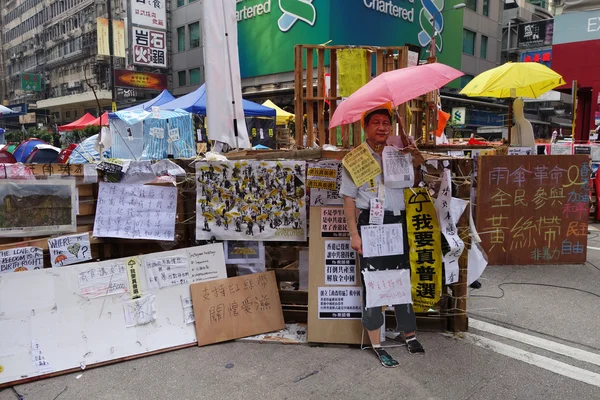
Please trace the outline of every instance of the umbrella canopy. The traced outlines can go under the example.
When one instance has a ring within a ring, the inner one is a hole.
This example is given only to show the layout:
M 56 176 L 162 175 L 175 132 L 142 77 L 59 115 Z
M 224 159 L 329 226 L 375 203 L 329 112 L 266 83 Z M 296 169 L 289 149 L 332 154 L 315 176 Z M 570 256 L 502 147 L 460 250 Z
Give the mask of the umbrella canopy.
M 61 149 L 50 145 L 44 144 L 40 144 L 35 146 L 35 148 L 27 158 L 25 162 L 28 163 L 36 163 L 40 164 L 53 163 L 57 163 L 58 159 Z
M 86 114 L 77 120 L 65 125 L 59 126 L 58 130 L 62 132 L 68 131 L 79 130 L 83 129 L 92 123 L 96 118 L 92 115 L 90 113 L 86 113 Z
M 160 108 L 166 110 L 173 110 L 180 109 L 195 114 L 206 115 L 206 88 L 204 84 L 201 87 L 194 91 L 165 104 L 161 105 Z M 276 111 L 273 109 L 247 100 L 243 100 L 244 117 L 276 117 Z
M 330 128 L 345 124 L 349 124 L 361 120 L 363 113 L 390 102 L 395 107 L 415 98 L 438 89 L 464 74 L 456 69 L 440 63 L 434 63 L 399 69 L 381 74 L 356 91 L 338 106 L 329 124 Z
M 460 93 L 472 97 L 514 98 L 518 97 L 537 98 L 542 94 L 557 87 L 566 84 L 561 75 L 542 64 L 531 62 L 509 62 L 500 66 L 481 73 L 468 83 Z
M 98 137 L 98 133 L 84 140 L 80 145 L 75 148 L 69 158 L 68 163 L 71 164 L 82 164 L 95 162 L 100 160 L 100 155 L 96 149 L 95 151 L 95 144 Z M 104 151 L 104 157 L 110 158 L 110 149 Z
M 38 144 L 46 144 L 41 140 L 36 138 L 32 138 L 25 141 L 18 145 L 13 154 L 17 162 L 24 162 L 27 158 L 33 151 Z
M 284 110 L 279 107 L 270 100 L 266 100 L 262 105 L 276 110 L 276 125 L 285 125 L 287 124 L 289 120 L 294 119 L 295 115 Z

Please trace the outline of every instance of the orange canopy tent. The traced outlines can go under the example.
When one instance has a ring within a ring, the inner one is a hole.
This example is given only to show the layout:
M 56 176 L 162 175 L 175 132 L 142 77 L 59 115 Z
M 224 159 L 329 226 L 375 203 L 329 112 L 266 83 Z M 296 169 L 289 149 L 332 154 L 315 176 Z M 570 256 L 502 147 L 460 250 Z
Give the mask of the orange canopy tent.
M 86 114 L 77 120 L 65 125 L 59 126 L 58 130 L 62 132 L 69 131 L 77 130 L 81 130 L 92 123 L 96 118 L 92 115 L 90 113 L 86 113 Z

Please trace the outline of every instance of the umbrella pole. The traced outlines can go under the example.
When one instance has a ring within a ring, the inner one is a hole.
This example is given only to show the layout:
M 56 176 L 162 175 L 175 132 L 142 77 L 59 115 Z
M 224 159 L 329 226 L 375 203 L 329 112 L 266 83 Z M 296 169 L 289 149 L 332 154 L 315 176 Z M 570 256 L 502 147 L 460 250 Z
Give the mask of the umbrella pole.
M 511 144 L 511 131 L 512 123 L 513 115 L 512 117 L 513 111 L 513 99 L 511 98 L 509 102 L 508 109 L 508 146 L 512 145 Z

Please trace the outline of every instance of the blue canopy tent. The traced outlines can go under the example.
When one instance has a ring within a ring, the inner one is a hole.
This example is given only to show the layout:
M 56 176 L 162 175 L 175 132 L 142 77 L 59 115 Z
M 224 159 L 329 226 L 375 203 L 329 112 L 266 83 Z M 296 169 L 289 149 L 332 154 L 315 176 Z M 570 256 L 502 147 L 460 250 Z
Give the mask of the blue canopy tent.
M 206 115 L 206 88 L 204 84 L 199 88 L 193 92 L 192 92 L 160 106 L 161 109 L 168 110 L 182 109 L 183 110 L 195 114 Z M 243 100 L 244 117 L 265 117 L 276 118 L 276 110 L 247 100 Z
M 41 144 L 46 144 L 41 140 L 36 138 L 32 138 L 25 141 L 20 144 L 15 150 L 13 154 L 17 162 L 24 162 L 27 158 L 34 150 L 36 145 Z
M 144 103 L 121 110 L 122 111 L 138 111 L 142 110 L 145 111 L 149 111 L 154 106 L 159 106 L 172 101 L 176 99 L 165 89 L 156 97 Z M 108 118 L 117 118 L 114 113 L 110 113 Z

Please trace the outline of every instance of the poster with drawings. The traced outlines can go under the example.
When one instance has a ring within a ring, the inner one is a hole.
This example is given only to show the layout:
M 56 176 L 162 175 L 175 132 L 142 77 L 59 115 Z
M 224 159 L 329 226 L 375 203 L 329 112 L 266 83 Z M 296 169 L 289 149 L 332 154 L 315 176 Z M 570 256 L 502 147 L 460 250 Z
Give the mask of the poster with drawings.
M 298 161 L 224 161 L 220 162 L 196 162 L 197 203 L 196 208 L 196 240 L 209 240 L 214 237 L 218 240 L 304 241 L 307 233 L 306 225 L 305 182 L 305 163 Z
M 318 189 L 314 188 L 310 190 L 310 206 L 320 206 L 343 205 L 343 199 L 339 194 L 339 190 L 341 185 L 342 173 L 342 169 L 343 167 L 341 161 L 337 161 L 321 161 L 317 163 L 309 163 L 307 168 L 328 169 L 337 169 L 336 186 L 336 190 Z
M 48 245 L 50 257 L 50 260 L 52 267 L 60 267 L 83 262 L 92 259 L 89 233 L 85 233 L 83 234 L 72 235 L 53 238 L 48 240 Z

